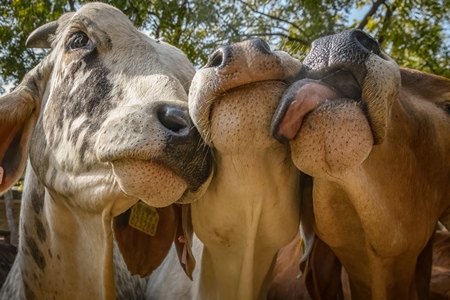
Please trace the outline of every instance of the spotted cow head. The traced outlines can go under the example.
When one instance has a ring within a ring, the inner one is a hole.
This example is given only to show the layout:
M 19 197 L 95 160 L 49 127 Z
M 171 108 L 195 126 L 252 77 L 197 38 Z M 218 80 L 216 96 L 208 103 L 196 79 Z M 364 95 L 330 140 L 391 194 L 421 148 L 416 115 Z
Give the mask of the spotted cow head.
M 123 13 L 111 6 L 99 3 L 91 3 L 82 7 L 78 12 L 65 14 L 59 20 L 40 27 L 31 34 L 27 42 L 29 47 L 48 47 L 52 50 L 43 61 L 27 74 L 20 85 L 11 93 L 0 98 L 0 163 L 5 173 L 0 188 L 1 193 L 12 185 L 22 173 L 28 154 L 32 168 L 55 202 L 62 203 L 73 210 L 115 216 L 125 211 L 140 199 L 152 207 L 163 207 L 178 201 L 192 200 L 203 191 L 202 186 L 209 178 L 211 171 L 208 151 L 188 116 L 187 93 L 194 71 L 193 66 L 181 51 L 167 44 L 150 38 L 138 31 Z
M 69 199 L 73 197 L 91 199 L 88 203 L 69 203 L 85 209 L 104 209 L 103 198 L 109 203 L 111 194 L 118 195 L 127 201 L 115 201 L 113 207 L 121 211 L 139 198 L 153 206 L 165 206 L 197 191 L 209 176 L 207 149 L 203 147 L 197 131 L 193 127 L 187 111 L 187 91 L 194 73 L 193 67 L 181 51 L 167 44 L 151 39 L 135 29 L 132 24 L 119 10 L 99 4 L 84 5 L 77 13 L 66 14 L 57 22 L 38 29 L 28 39 L 29 47 L 45 45 L 50 26 L 57 30 L 51 37 L 51 51 L 47 58 L 29 73 L 18 88 L 12 93 L 3 97 L 1 104 L 2 138 L 10 140 L 1 153 L 5 177 L 1 190 L 9 186 L 21 171 L 28 147 L 33 168 L 46 187 Z

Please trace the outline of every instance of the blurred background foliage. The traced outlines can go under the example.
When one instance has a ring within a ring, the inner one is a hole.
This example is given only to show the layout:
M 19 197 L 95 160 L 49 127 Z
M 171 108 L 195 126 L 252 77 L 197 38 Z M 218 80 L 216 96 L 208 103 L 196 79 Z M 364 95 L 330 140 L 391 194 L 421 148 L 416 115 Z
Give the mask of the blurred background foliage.
M 103 2 L 111 4 L 123 11 L 138 28 L 183 50 L 194 64 L 198 68 L 206 62 L 207 58 L 218 46 L 255 37 L 262 37 L 275 49 L 282 49 L 301 60 L 308 51 L 311 42 L 318 37 L 353 28 L 362 29 L 378 39 L 383 49 L 402 66 L 418 69 L 450 78 L 450 0 L 365 0 L 361 1 L 343 0 L 221 0 L 108 0 Z M 37 27 L 45 23 L 56 19 L 65 12 L 75 10 L 88 1 L 80 0 L 1 0 L 0 9 L 0 93 L 18 84 L 25 73 L 43 58 L 46 52 L 41 50 L 26 49 L 25 42 L 28 35 Z

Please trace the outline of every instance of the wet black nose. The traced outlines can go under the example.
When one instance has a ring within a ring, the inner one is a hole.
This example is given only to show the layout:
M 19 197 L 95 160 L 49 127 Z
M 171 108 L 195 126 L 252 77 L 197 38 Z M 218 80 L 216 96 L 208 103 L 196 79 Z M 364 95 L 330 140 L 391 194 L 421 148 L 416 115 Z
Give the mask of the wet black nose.
M 339 81 L 347 82 L 348 77 L 352 77 L 357 81 L 357 85 L 362 86 L 367 71 L 366 62 L 371 55 L 376 55 L 383 58 L 382 52 L 377 41 L 367 34 L 360 30 L 350 30 L 317 39 L 312 43 L 310 51 L 303 61 L 303 64 L 308 75 L 308 77 L 317 78 L 329 77 L 329 75 L 340 71 L 343 75 L 333 76 L 333 79 L 343 79 Z M 330 81 L 329 84 L 336 86 L 342 84 Z
M 187 109 L 182 107 L 176 106 L 167 105 L 163 105 L 157 109 L 157 116 L 159 121 L 162 125 L 169 133 L 171 135 L 180 137 L 189 135 L 190 128 L 193 128 L 193 125 L 189 115 Z
M 184 180 L 190 189 L 197 190 L 208 178 L 211 172 L 211 157 L 210 149 L 203 142 L 199 133 L 193 124 L 188 112 L 187 108 L 181 106 L 165 104 L 160 104 L 156 111 L 158 120 L 163 129 L 165 136 L 156 138 L 157 141 L 164 144 L 163 153 L 154 160 L 160 164 L 167 167 Z
M 214 52 L 210 57 L 205 67 L 206 68 L 211 67 L 219 69 L 226 67 L 233 59 L 234 55 L 233 50 L 233 46 L 223 46 Z M 242 43 L 248 43 L 250 47 L 255 49 L 263 54 L 270 54 L 271 52 L 270 46 L 266 42 L 259 38 L 255 38 Z
M 336 66 L 345 67 L 350 64 L 358 64 L 363 65 L 365 61 L 370 54 L 374 54 L 380 56 L 382 53 L 378 42 L 372 37 L 360 30 L 350 30 L 317 39 L 312 43 L 311 48 L 303 63 L 308 67 L 312 69 L 322 69 L 326 67 L 331 67 Z

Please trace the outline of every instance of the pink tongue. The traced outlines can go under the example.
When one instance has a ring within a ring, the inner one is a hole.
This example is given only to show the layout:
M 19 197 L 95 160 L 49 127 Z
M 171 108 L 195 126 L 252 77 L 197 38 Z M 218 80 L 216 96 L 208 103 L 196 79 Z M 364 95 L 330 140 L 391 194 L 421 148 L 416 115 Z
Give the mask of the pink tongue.
M 290 140 L 296 136 L 301 127 L 304 116 L 313 110 L 321 104 L 328 100 L 335 100 L 338 96 L 332 89 L 325 85 L 318 83 L 310 82 L 300 87 L 295 96 L 295 100 L 290 105 L 279 127 L 279 134 Z

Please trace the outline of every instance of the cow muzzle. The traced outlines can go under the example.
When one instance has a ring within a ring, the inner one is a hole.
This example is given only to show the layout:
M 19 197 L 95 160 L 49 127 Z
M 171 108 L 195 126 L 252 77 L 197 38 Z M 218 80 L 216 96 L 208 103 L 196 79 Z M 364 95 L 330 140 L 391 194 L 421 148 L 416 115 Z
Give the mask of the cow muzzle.
M 280 51 L 271 51 L 268 45 L 260 39 L 254 39 L 219 48 L 213 53 L 205 67 L 198 71 L 194 77 L 189 94 L 189 108 L 193 121 L 208 145 L 220 151 L 240 151 L 239 149 L 248 149 L 247 141 L 253 147 L 263 148 L 274 142 L 269 133 L 271 117 L 278 103 L 282 93 L 287 87 L 286 81 L 293 79 L 301 69 L 301 63 L 284 52 Z
M 373 136 L 374 144 L 381 144 L 386 134 L 388 109 L 398 93 L 400 86 L 400 77 L 399 69 L 395 62 L 382 52 L 376 40 L 359 30 L 352 30 L 318 39 L 312 43 L 311 50 L 303 62 L 302 80 L 306 78 L 316 80 L 317 93 L 313 92 L 313 86 L 309 85 L 307 90 L 304 86 L 306 82 L 294 84 L 285 94 L 274 117 L 272 125 L 272 134 L 282 142 L 293 139 L 296 134 L 295 130 L 299 130 L 304 117 L 324 104 L 328 105 L 330 101 L 344 98 L 358 103 L 370 124 Z M 311 99 L 305 101 L 300 114 L 294 111 L 289 112 L 289 108 L 294 101 L 299 106 L 295 99 L 302 98 L 308 98 L 305 91 L 316 96 Z M 285 132 L 286 124 L 283 124 L 287 112 L 296 116 L 297 121 L 287 118 L 292 124 L 289 132 Z M 326 98 L 319 97 L 320 89 L 329 89 Z M 292 128 L 294 122 L 298 123 Z
M 122 107 L 116 116 L 107 119 L 97 140 L 97 156 L 100 161 L 110 163 L 117 181 L 122 189 L 126 194 L 140 199 L 152 206 L 159 207 L 168 205 L 181 199 L 187 193 L 197 191 L 209 177 L 211 172 L 211 161 L 209 148 L 205 146 L 197 130 L 193 125 L 185 106 L 169 104 L 164 102 L 150 104 L 144 107 Z
M 290 86 L 284 94 L 274 115 L 271 126 L 271 134 L 281 142 L 291 141 L 292 156 L 296 165 L 305 172 L 311 175 L 317 174 L 317 170 L 328 172 L 340 171 L 359 164 L 367 158 L 373 145 L 380 144 L 385 137 L 390 107 L 399 92 L 400 84 L 399 68 L 389 57 L 382 53 L 378 43 L 371 37 L 359 30 L 353 30 L 321 38 L 313 42 L 310 52 L 303 62 L 302 78 Z

